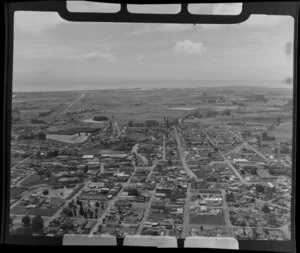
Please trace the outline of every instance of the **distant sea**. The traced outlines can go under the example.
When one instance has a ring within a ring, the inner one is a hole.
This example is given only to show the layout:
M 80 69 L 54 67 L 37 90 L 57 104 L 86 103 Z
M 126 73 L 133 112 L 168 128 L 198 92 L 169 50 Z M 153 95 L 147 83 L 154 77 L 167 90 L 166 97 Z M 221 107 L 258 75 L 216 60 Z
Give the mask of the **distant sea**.
M 23 84 L 22 86 L 19 82 L 17 87 L 13 86 L 13 92 L 31 92 L 54 91 L 76 91 L 91 90 L 114 89 L 145 89 L 178 88 L 193 88 L 216 87 L 253 87 L 288 88 L 292 89 L 292 85 L 287 83 L 283 81 L 273 80 L 107 80 L 105 81 L 86 81 L 78 82 L 80 81 L 72 82 L 62 82 L 58 83 L 54 81 L 51 83 L 46 83 L 42 82 L 38 85 L 32 83 L 29 85 Z

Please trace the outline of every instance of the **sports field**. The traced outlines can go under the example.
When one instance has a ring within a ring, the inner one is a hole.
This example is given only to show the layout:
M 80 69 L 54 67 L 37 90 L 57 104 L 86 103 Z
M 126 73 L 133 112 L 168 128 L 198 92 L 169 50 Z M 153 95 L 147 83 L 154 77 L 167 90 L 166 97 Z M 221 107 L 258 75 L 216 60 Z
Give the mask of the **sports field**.
M 85 133 L 81 133 L 83 134 L 65 135 L 47 134 L 46 137 L 47 139 L 52 140 L 68 143 L 72 144 L 76 144 L 81 143 L 87 140 L 90 135 L 90 133 L 89 133 L 86 135 Z

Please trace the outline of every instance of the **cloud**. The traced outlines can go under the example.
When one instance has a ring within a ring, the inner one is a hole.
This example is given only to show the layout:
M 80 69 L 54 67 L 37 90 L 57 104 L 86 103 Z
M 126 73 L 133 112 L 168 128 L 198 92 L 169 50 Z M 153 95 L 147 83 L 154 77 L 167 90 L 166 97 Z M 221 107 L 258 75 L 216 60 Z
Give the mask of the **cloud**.
M 156 4 L 150 5 L 152 4 L 141 5 L 129 4 L 127 7 L 129 12 L 134 13 L 145 13 L 164 14 L 170 14 L 177 13 L 181 10 L 181 6 L 178 4 Z
M 102 3 L 93 2 L 81 1 L 67 1 L 67 9 L 71 12 L 95 12 L 104 13 L 117 12 L 119 11 L 121 7 L 120 4 Z
M 189 40 L 184 40 L 186 41 L 177 41 L 175 45 L 172 48 L 172 49 L 175 54 L 194 55 L 202 55 L 205 51 L 206 53 L 206 48 L 199 42 L 193 42 Z
M 140 61 L 150 60 L 154 60 L 164 58 L 168 52 L 167 50 L 156 50 L 154 51 L 144 52 L 137 55 L 136 59 Z
M 273 27 L 284 23 L 290 18 L 285 16 L 269 15 L 251 15 L 248 20 L 247 20 L 243 23 L 240 25 L 247 27 L 253 27 L 258 28 Z
M 54 28 L 59 25 L 64 23 L 68 23 L 68 21 L 66 21 L 59 16 L 58 13 L 33 12 L 19 11 L 18 10 L 15 14 L 15 21 L 14 23 L 16 28 L 21 30 L 25 32 L 30 32 L 34 33 L 39 32 L 53 28 Z
M 90 52 L 86 52 L 77 48 L 71 47 L 66 45 L 56 46 L 52 46 L 40 44 L 36 44 L 33 51 L 32 47 L 18 42 L 15 46 L 14 57 L 21 59 L 46 59 L 44 60 L 57 59 L 101 59 L 111 61 L 116 61 L 117 58 L 115 52 L 104 51 L 100 51 L 100 49 L 94 49 L 97 51 Z
M 237 15 L 241 12 L 242 8 L 242 3 L 224 3 L 220 4 L 189 4 L 188 9 L 190 13 L 197 14 L 217 15 Z
M 242 7 L 242 3 L 227 3 L 225 4 L 214 4 L 212 5 L 211 14 L 216 15 L 237 15 L 241 13 Z
M 155 31 L 154 27 L 149 25 L 146 25 L 141 28 L 133 31 L 128 34 L 130 35 L 136 35 L 149 33 Z
M 75 52 L 69 47 L 65 46 L 51 46 L 44 44 L 46 45 L 36 43 L 33 49 L 33 46 L 29 44 L 23 44 L 19 42 L 16 42 L 15 44 L 14 57 L 25 59 L 45 59 L 62 58 L 67 55 L 72 54 Z
M 70 55 L 65 58 L 72 59 L 80 59 L 78 60 L 85 59 L 102 59 L 110 61 L 116 61 L 116 55 L 114 53 L 104 52 L 88 52 L 90 53 L 86 53 L 74 55 Z
M 199 24 L 198 26 L 197 24 L 198 31 L 209 30 L 214 30 L 219 28 L 222 26 L 219 24 Z
M 157 27 L 157 30 L 163 32 L 179 32 L 189 30 L 193 27 L 192 26 L 191 24 L 162 24 Z
M 154 32 L 167 32 L 169 33 L 180 32 L 192 29 L 194 27 L 190 24 L 160 24 L 156 25 L 146 25 L 144 26 L 140 29 L 135 30 L 129 33 L 130 35 L 134 35 L 143 34 Z

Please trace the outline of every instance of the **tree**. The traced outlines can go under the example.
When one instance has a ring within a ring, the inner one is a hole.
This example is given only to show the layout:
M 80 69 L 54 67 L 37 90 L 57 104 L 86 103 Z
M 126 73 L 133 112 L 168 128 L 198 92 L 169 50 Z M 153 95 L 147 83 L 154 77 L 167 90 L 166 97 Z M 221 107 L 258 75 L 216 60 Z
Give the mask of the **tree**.
M 231 111 L 227 108 L 221 113 L 226 116 L 231 116 Z
M 176 202 L 177 199 L 175 194 L 172 194 L 170 198 L 171 203 L 172 202 Z
M 108 117 L 106 116 L 96 116 L 92 119 L 95 121 L 107 121 L 108 119 Z
M 139 194 L 138 190 L 134 188 L 135 189 L 131 189 L 130 194 L 131 195 L 138 197 L 139 195 Z
M 74 227 L 73 223 L 69 219 L 67 220 L 62 224 L 60 228 L 64 230 L 64 231 L 68 230 L 72 230 Z
M 41 140 L 46 140 L 46 134 L 43 132 L 39 132 L 38 135 L 38 139 Z M 46 123 L 42 121 L 40 122 L 38 123 Z
M 87 173 L 88 171 L 88 166 L 86 164 L 84 168 L 84 173 Z
M 269 218 L 269 224 L 276 227 L 278 226 L 278 222 L 275 216 L 276 215 L 270 215 Z
M 62 212 L 62 214 L 63 214 L 68 217 L 73 217 L 73 213 L 72 210 L 68 209 L 69 208 L 64 208 Z
M 27 215 L 22 218 L 22 222 L 23 226 L 27 226 L 26 227 L 30 225 L 31 220 L 29 216 L 30 215 Z
M 41 169 L 37 171 L 37 175 L 42 176 L 44 175 L 45 171 L 42 169 Z
M 34 232 L 39 232 L 43 229 L 44 225 L 44 223 L 43 219 L 40 215 L 36 215 L 32 220 L 32 228 Z
M 276 118 L 276 123 L 279 124 L 281 122 L 281 118 L 279 117 Z
M 82 216 L 83 216 L 85 212 L 84 211 L 83 206 L 81 205 L 79 210 L 79 214 Z
M 262 211 L 266 213 L 269 213 L 270 211 L 268 205 L 265 203 L 262 208 Z
M 100 206 L 99 202 L 97 201 L 95 205 L 95 206 L 99 208 Z
M 46 188 L 43 192 L 43 195 L 49 195 L 49 192 Z
M 88 217 L 87 212 L 84 212 L 84 218 L 87 219 Z

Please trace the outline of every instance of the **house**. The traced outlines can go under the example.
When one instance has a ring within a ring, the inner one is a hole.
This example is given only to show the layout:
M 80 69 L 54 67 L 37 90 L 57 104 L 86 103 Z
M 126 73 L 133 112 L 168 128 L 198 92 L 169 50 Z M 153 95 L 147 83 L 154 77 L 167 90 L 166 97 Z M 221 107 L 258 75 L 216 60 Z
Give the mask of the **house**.
M 237 164 L 238 165 L 244 164 L 248 163 L 248 160 L 247 159 L 243 159 L 237 158 L 238 159 L 233 159 L 233 163 Z

